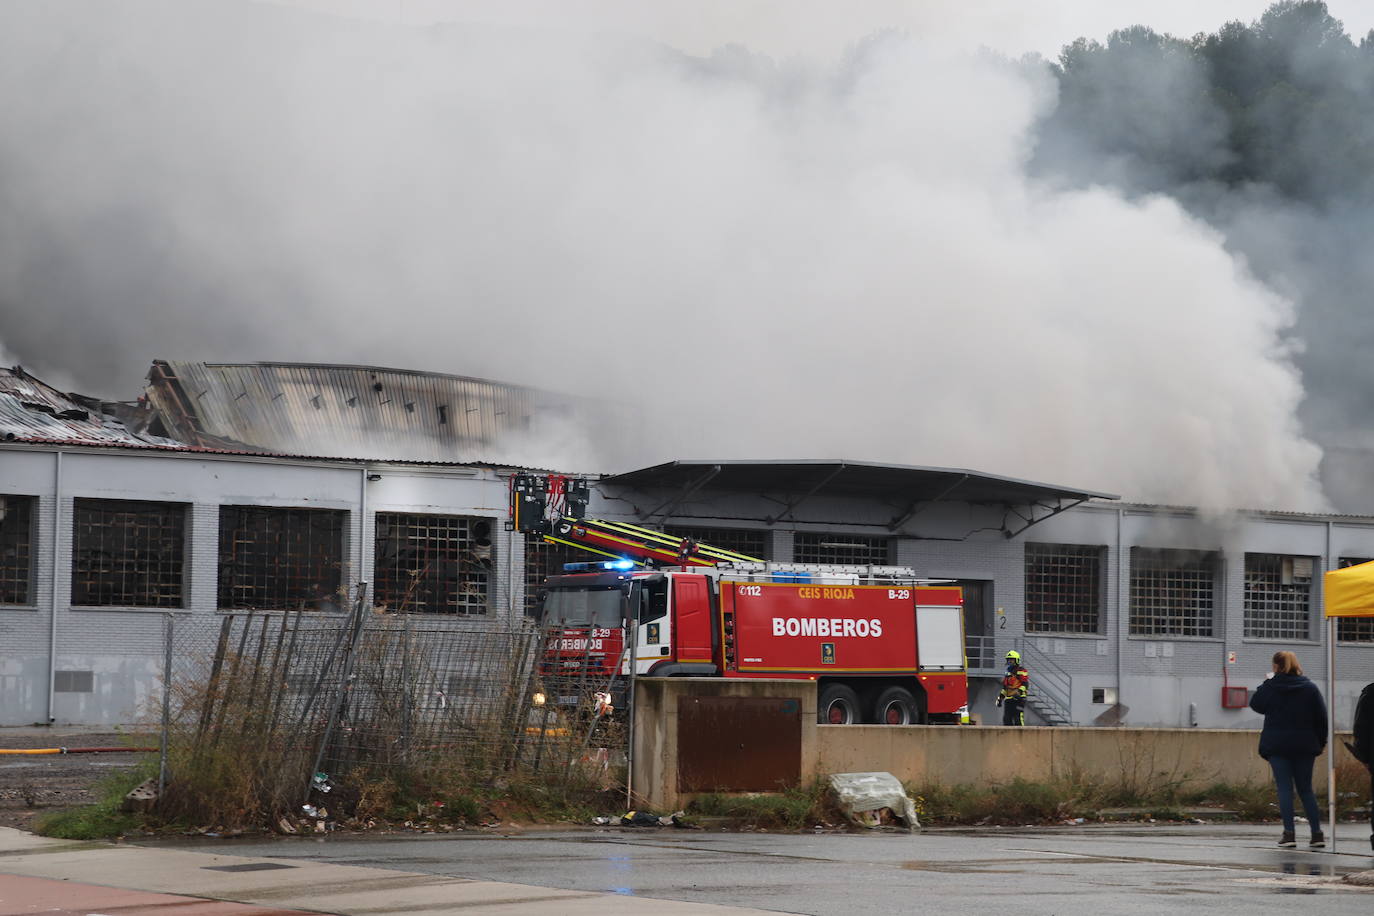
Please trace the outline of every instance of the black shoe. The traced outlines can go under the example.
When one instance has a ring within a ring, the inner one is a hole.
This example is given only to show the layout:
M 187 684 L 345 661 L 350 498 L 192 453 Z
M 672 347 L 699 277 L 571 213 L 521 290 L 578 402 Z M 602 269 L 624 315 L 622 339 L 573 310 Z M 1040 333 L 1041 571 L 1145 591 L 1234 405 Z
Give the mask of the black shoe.
M 1324 835 L 1322 832 L 1318 831 L 1313 833 L 1309 844 L 1310 848 L 1324 848 L 1326 845 Z
M 1279 847 L 1296 847 L 1295 835 L 1293 831 L 1284 831 L 1278 843 Z

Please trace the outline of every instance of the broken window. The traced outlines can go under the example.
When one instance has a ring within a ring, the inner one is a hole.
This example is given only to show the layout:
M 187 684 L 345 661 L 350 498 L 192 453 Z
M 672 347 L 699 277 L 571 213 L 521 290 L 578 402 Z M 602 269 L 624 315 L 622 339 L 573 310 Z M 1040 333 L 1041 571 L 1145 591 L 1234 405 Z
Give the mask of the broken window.
M 1244 637 L 1251 638 L 1293 640 L 1307 640 L 1311 638 L 1311 607 L 1315 562 L 1313 557 L 1255 553 L 1246 553 L 1245 558 L 1244 603 Z
M 524 606 L 526 615 L 536 615 L 539 611 L 544 581 L 550 576 L 563 574 L 565 563 L 592 561 L 605 558 L 591 552 L 567 545 L 545 542 L 542 535 L 528 532 L 525 536 L 525 593 Z
M 742 554 L 762 560 L 768 560 L 769 531 L 738 528 L 724 528 L 677 526 L 666 526 L 663 532 L 674 537 L 683 537 L 721 549 Z
M 1103 547 L 1095 546 L 1027 543 L 1025 549 L 1025 602 L 1027 631 L 1095 634 L 1100 632 L 1100 614 L 1102 590 Z
M 221 506 L 220 513 L 218 604 L 220 609 L 305 610 L 336 610 L 340 606 L 346 512 L 338 510 L 244 506 Z
M 174 608 L 184 606 L 184 560 L 187 505 L 179 503 L 86 499 L 75 499 L 72 581 L 72 604 L 79 606 L 105 606 Z
M 389 610 L 399 612 L 479 615 L 488 613 L 490 608 L 490 583 L 493 566 L 492 524 L 491 519 L 454 516 L 378 513 L 376 517 L 374 589 L 375 601 Z
M 0 495 L 0 605 L 27 605 L 32 603 L 32 550 L 34 506 L 37 498 L 30 496 Z
M 1131 552 L 1130 595 L 1130 635 L 1156 635 L 1210 637 L 1214 631 L 1216 585 L 1220 566 L 1220 556 L 1217 552 L 1136 547 Z
M 806 563 L 849 565 L 889 565 L 891 553 L 892 538 L 842 534 L 797 532 L 794 537 L 793 562 Z
M 1337 618 L 1337 641 L 1351 642 L 1374 643 L 1374 618 Z M 1338 564 L 1338 569 L 1370 562 L 1372 558 L 1341 557 Z

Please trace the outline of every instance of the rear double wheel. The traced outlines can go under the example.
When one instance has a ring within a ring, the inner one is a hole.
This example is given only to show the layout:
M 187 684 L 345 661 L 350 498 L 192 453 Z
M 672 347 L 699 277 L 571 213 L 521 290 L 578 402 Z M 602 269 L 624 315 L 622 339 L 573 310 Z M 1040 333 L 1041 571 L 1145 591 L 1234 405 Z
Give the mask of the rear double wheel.
M 905 688 L 893 686 L 885 689 L 878 694 L 874 702 L 872 721 L 878 724 L 899 725 L 925 724 L 926 718 L 923 708 L 915 696 Z
M 853 689 L 841 684 L 829 684 L 821 690 L 818 700 L 818 722 L 822 724 L 843 725 L 862 723 L 861 705 L 858 695 Z

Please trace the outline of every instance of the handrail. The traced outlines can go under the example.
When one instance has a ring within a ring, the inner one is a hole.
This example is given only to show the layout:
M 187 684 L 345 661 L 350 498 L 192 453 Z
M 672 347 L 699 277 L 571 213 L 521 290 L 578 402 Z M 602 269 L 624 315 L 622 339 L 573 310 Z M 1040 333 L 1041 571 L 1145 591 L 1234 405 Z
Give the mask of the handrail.
M 966 637 L 966 656 L 968 672 L 972 675 L 1000 675 L 1002 671 L 1002 660 L 998 655 L 995 637 L 970 635 Z
M 1031 643 L 1031 638 L 1019 640 L 1022 660 L 1031 674 L 1031 697 L 1047 707 L 1066 724 L 1071 723 L 1072 676 Z

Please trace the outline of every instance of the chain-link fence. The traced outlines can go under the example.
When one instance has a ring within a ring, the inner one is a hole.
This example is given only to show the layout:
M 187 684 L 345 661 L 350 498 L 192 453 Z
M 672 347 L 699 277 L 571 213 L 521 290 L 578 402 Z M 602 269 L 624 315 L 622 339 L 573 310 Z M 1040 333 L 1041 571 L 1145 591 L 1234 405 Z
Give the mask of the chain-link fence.
M 510 622 L 382 614 L 360 604 L 347 614 L 300 612 L 236 612 L 207 617 L 170 613 L 165 619 L 162 796 L 164 810 L 173 815 L 245 813 L 273 817 L 320 805 L 326 791 L 338 790 L 332 810 L 355 808 L 369 791 L 393 791 L 398 787 L 489 787 L 504 781 L 529 780 L 552 788 L 619 783 L 626 764 L 626 691 L 619 658 L 591 657 L 590 649 L 572 665 L 563 651 L 554 665 L 548 647 L 568 638 L 565 630 L 545 631 L 529 620 Z

